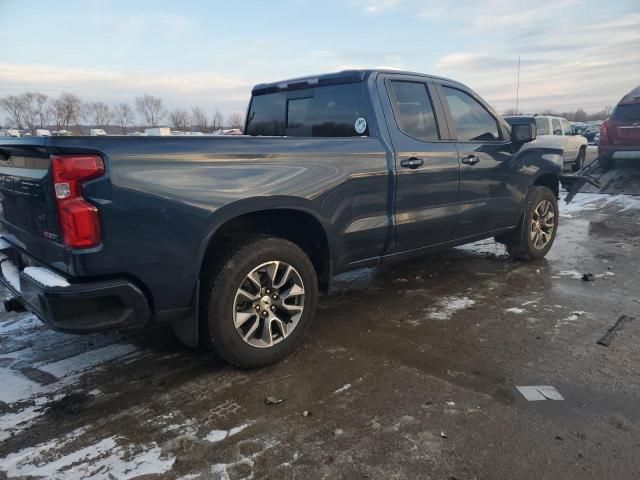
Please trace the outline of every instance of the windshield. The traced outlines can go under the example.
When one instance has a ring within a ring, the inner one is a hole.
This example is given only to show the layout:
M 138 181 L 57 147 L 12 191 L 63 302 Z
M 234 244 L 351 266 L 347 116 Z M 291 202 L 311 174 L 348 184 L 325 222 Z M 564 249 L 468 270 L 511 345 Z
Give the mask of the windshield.
M 535 123 L 536 121 L 537 135 L 549 135 L 550 133 L 549 126 L 549 122 L 547 118 L 536 118 Z

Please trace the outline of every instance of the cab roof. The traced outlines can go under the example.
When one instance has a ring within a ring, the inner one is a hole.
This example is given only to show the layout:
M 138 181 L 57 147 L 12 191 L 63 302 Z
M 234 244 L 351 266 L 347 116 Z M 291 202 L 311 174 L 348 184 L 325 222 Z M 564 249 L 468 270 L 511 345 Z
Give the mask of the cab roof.
M 640 103 L 640 86 L 637 87 L 631 91 L 620 100 L 619 104 L 631 104 Z
M 434 79 L 445 80 L 455 83 L 459 83 L 452 80 L 436 76 L 413 72 L 385 69 L 363 69 L 359 70 L 346 70 L 338 72 L 325 74 L 308 76 L 267 83 L 257 84 L 252 90 L 252 95 L 259 95 L 275 92 L 308 88 L 318 86 L 361 82 L 367 79 L 370 75 L 382 73 L 412 76 L 419 76 L 428 79 Z

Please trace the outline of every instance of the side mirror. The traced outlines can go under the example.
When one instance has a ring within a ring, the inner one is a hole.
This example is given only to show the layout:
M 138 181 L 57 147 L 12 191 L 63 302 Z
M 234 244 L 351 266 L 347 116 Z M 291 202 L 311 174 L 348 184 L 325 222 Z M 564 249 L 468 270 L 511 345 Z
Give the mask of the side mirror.
M 530 142 L 536 139 L 537 135 L 537 130 L 535 122 L 527 122 L 525 123 L 515 123 L 511 125 L 511 139 L 513 143 L 518 143 L 520 144 Z

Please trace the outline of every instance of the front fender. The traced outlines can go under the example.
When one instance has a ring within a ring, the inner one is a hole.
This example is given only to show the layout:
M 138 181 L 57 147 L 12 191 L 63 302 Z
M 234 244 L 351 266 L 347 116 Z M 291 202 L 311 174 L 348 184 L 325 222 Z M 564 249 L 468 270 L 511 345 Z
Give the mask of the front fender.
M 535 142 L 524 143 L 515 156 L 523 167 L 530 172 L 534 171 L 540 173 L 537 176 L 548 173 L 554 173 L 561 174 L 563 166 L 563 148 L 541 145 Z

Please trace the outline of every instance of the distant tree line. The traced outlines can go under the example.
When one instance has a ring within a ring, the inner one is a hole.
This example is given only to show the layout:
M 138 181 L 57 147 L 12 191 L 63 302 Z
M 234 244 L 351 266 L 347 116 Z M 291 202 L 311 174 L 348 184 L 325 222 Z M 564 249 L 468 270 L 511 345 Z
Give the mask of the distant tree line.
M 56 99 L 39 92 L 26 92 L 18 95 L 10 95 L 0 98 L 0 108 L 7 113 L 7 126 L 23 130 L 31 130 L 34 134 L 36 129 L 54 127 L 58 130 L 68 130 L 74 126 L 79 128 L 81 124 L 102 128 L 113 126 L 118 127 L 122 134 L 126 134 L 133 126 L 154 127 L 168 125 L 177 130 L 207 133 L 219 130 L 224 127 L 242 129 L 244 121 L 243 115 L 236 113 L 231 114 L 226 118 L 217 110 L 210 114 L 199 107 L 188 109 L 178 108 L 170 112 L 165 109 L 161 98 L 147 94 L 135 98 L 134 105 L 124 102 L 112 105 L 99 101 L 85 101 L 75 94 L 63 92 Z
M 570 111 L 560 112 L 548 109 L 532 112 L 542 115 L 551 115 L 561 117 L 573 122 L 583 122 L 599 120 L 606 120 L 610 115 L 612 111 L 612 106 L 606 106 L 600 111 L 591 113 L 587 113 L 584 109 L 580 108 L 574 111 Z M 503 112 L 504 116 L 516 115 L 515 109 L 508 109 Z M 523 113 L 521 110 L 518 114 L 523 115 L 532 113 Z

